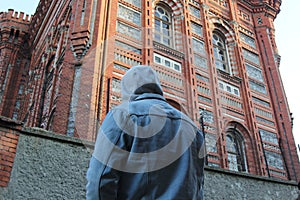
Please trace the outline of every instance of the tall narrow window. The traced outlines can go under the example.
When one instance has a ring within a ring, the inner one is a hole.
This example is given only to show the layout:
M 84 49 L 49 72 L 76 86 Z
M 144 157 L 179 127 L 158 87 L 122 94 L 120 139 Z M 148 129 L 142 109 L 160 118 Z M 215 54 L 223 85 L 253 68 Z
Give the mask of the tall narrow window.
M 246 161 L 244 149 L 244 142 L 241 136 L 232 132 L 231 132 L 227 134 L 226 139 L 226 146 L 228 157 L 228 165 L 230 170 L 237 171 L 247 171 L 246 165 Z
M 161 5 L 157 5 L 155 9 L 155 33 L 154 37 L 155 41 L 159 42 L 163 44 L 171 47 L 172 45 L 172 19 L 171 10 L 166 7 L 167 6 Z
M 224 38 L 218 33 L 214 32 L 213 35 L 213 43 L 214 53 L 216 68 L 229 73 L 230 72 L 228 58 L 226 47 L 226 43 Z

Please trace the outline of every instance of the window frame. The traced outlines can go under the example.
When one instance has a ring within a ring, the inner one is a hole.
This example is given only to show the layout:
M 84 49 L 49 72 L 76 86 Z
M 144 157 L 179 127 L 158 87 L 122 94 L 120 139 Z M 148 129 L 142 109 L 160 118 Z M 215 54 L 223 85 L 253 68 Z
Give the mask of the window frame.
M 233 85 L 220 80 L 218 82 L 218 86 L 220 90 L 221 88 L 221 90 L 236 96 L 239 97 L 241 96 L 240 91 L 241 90 L 237 87 Z M 228 89 L 226 88 L 230 88 L 230 92 Z
M 171 8 L 164 4 L 160 3 L 159 3 L 155 6 L 154 13 L 154 36 L 153 40 L 169 47 L 174 47 L 174 32 L 173 27 L 174 29 L 173 13 Z M 164 26 L 168 26 L 170 28 L 166 31 L 164 28 Z M 159 12 L 159 8 L 160 9 L 164 11 L 164 13 Z M 166 20 L 162 18 L 165 17 L 169 19 L 170 20 Z M 156 15 L 159 14 L 160 16 Z M 168 35 L 165 34 L 168 33 Z
M 166 57 L 160 54 L 156 53 L 154 53 L 153 56 L 153 62 L 156 64 L 158 64 L 166 67 L 167 68 L 174 70 L 177 72 L 181 73 L 182 71 L 182 67 L 181 63 L 180 63 L 176 61 Z M 170 66 L 165 65 L 166 62 L 169 62 L 170 64 Z M 158 63 L 158 59 L 160 60 Z
M 245 142 L 243 138 L 238 131 L 234 128 L 226 133 L 226 143 L 227 161 L 229 170 L 240 172 L 245 172 L 249 171 L 247 169 L 245 149 Z M 235 149 L 236 151 L 235 152 L 228 148 L 229 143 L 228 138 L 232 138 L 232 142 L 234 143 Z M 232 162 L 231 161 L 230 157 L 233 157 L 234 155 L 236 160 Z M 236 164 L 235 166 L 233 165 L 231 165 L 231 163 Z
M 231 74 L 230 59 L 229 60 L 228 49 L 226 39 L 224 35 L 218 31 L 213 31 L 212 35 L 213 53 L 214 51 L 213 55 L 215 60 L 215 64 L 214 62 L 216 68 L 224 72 Z M 219 53 L 222 52 L 223 52 L 223 54 Z M 216 36 L 217 38 L 217 39 L 215 38 Z M 222 67 L 219 66 L 222 65 Z M 220 44 L 222 45 L 219 45 Z

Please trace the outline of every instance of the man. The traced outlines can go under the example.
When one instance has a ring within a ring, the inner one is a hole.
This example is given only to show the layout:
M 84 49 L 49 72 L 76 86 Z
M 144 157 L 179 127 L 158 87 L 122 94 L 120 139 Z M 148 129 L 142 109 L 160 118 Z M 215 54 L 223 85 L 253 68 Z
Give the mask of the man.
M 121 81 L 122 95 L 122 104 L 111 110 L 107 115 L 98 133 L 94 151 L 87 174 L 87 199 L 97 199 L 106 200 L 119 199 L 138 200 L 145 199 L 150 200 L 158 199 L 167 200 L 180 199 L 184 200 L 195 199 L 203 199 L 203 171 L 204 161 L 202 152 L 204 148 L 204 139 L 202 134 L 193 122 L 185 115 L 168 104 L 163 96 L 163 91 L 155 71 L 148 66 L 134 66 L 124 76 Z

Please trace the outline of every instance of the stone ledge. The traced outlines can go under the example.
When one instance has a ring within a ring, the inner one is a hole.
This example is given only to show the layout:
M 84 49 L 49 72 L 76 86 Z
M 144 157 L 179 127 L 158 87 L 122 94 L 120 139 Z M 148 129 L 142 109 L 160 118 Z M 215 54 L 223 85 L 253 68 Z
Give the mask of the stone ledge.
M 30 136 L 43 138 L 51 140 L 58 141 L 64 143 L 68 143 L 73 144 L 79 146 L 84 146 L 91 149 L 94 149 L 94 142 L 89 141 L 65 135 L 52 132 L 41 128 L 35 127 L 29 128 L 31 127 L 22 127 L 22 123 L 18 121 L 13 120 L 0 116 L 0 124 L 1 126 L 6 128 L 10 128 L 16 131 L 20 134 L 22 134 Z M 223 173 L 224 174 L 234 176 L 238 176 L 244 178 L 249 178 L 257 180 L 286 185 L 297 186 L 297 183 L 294 181 L 290 181 L 273 178 L 265 177 L 262 176 L 245 173 L 231 171 L 226 169 L 218 168 L 207 166 L 205 166 L 205 170 L 207 171 Z
M 271 178 L 257 175 L 245 173 L 232 171 L 226 169 L 218 168 L 207 166 L 205 166 L 205 170 L 208 171 L 216 172 L 221 173 L 228 175 L 235 176 L 239 176 L 243 178 L 249 178 L 261 181 L 269 182 L 274 183 L 286 185 L 297 186 L 298 184 L 294 181 L 288 181 L 275 178 Z
M 39 137 L 48 139 L 53 140 L 59 141 L 65 143 L 71 143 L 80 146 L 85 146 L 89 148 L 94 148 L 94 142 L 92 142 L 78 138 L 73 137 L 48 131 L 44 129 L 36 127 L 23 127 L 23 128 L 20 132 L 20 134 L 25 134 L 31 136 Z
M 23 124 L 23 123 L 19 121 L 13 120 L 4 116 L 0 116 L 0 126 L 6 128 L 10 128 L 16 130 L 16 129 L 20 130 L 20 128 Z

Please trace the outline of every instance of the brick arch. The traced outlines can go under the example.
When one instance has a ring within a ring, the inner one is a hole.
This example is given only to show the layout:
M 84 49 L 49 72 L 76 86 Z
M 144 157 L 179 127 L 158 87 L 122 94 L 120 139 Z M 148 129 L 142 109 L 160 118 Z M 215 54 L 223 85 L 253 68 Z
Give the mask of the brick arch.
M 174 44 L 175 42 L 174 48 L 176 48 L 176 50 L 182 50 L 183 48 L 183 41 L 182 30 L 183 26 L 182 22 L 183 10 L 183 6 L 179 0 L 156 0 L 152 2 L 153 9 L 155 9 L 155 7 L 158 3 L 162 3 L 167 5 L 168 6 L 169 6 L 172 11 L 173 16 L 172 16 L 174 24 L 174 30 L 173 28 L 175 35 L 174 33 L 175 38 L 174 39 Z M 152 12 L 152 16 L 153 24 L 155 24 L 154 19 L 155 21 L 155 12 Z
M 208 20 L 211 25 L 213 31 L 217 30 L 222 33 L 224 34 L 226 40 L 228 53 L 229 60 L 230 62 L 229 63 L 233 75 L 237 75 L 238 74 L 237 61 L 235 53 L 236 41 L 235 31 L 233 27 L 226 21 L 218 17 L 212 17 Z
M 175 100 L 170 98 L 166 98 L 167 103 L 168 103 L 175 108 L 185 114 L 188 115 L 188 113 L 186 109 L 185 110 L 184 106 L 181 105 L 183 104 L 181 104 Z
M 244 148 L 246 159 L 247 164 L 248 172 L 252 174 L 257 174 L 258 172 L 257 156 L 255 152 L 255 144 L 254 140 L 253 140 L 249 130 L 242 124 L 236 121 L 228 121 L 225 125 L 225 127 L 224 132 L 226 137 L 226 133 L 231 132 L 235 129 L 238 134 L 244 139 Z
M 165 3 L 166 4 L 171 8 L 174 15 L 175 16 L 181 16 L 183 13 L 183 6 L 179 0 L 156 0 L 152 2 L 153 6 L 154 9 L 156 5 L 161 2 L 161 3 Z

